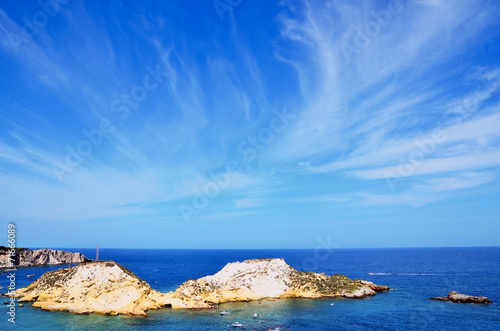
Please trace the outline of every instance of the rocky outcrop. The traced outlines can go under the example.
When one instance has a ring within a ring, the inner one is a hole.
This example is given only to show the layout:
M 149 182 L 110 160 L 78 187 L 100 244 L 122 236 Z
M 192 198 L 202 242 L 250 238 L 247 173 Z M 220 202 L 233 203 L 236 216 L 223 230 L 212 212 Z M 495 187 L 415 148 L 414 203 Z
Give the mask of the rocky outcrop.
M 383 292 L 390 291 L 390 287 L 386 286 L 377 285 L 372 282 L 364 280 L 356 279 L 355 278 L 354 282 L 358 283 L 371 289 L 375 291 L 376 292 Z
M 450 301 L 454 303 L 472 303 L 485 304 L 489 304 L 494 303 L 486 297 L 470 296 L 465 294 L 461 294 L 454 291 L 450 291 L 447 297 L 434 297 L 430 298 L 431 300 L 444 301 Z
M 165 306 L 161 301 L 163 294 L 154 290 L 147 284 L 127 269 L 114 262 L 99 261 L 80 264 L 72 268 L 58 270 L 47 272 L 30 285 L 15 292 L 15 296 L 19 298 L 18 302 L 34 301 L 33 307 L 38 307 L 44 310 L 55 311 L 66 311 L 78 314 L 97 313 L 113 315 L 126 314 L 145 316 L 145 310 L 159 308 Z
M 48 265 L 67 264 L 80 263 L 90 261 L 83 254 L 70 252 L 61 250 L 45 249 L 37 249 L 33 250 L 26 250 L 12 254 L 5 250 L 0 252 L 0 268 L 23 267 L 42 265 Z
M 333 297 L 360 298 L 373 295 L 378 291 L 384 291 L 389 289 L 360 279 L 355 281 L 338 274 L 331 276 L 309 272 L 301 272 L 291 267 L 282 259 L 259 259 L 227 264 L 223 269 L 214 275 L 204 277 L 197 280 L 190 280 L 184 283 L 175 292 L 163 293 L 151 289 L 149 285 L 125 268 L 111 261 L 97 261 L 85 263 L 72 268 L 48 272 L 27 287 L 17 290 L 14 295 L 21 301 L 34 301 L 33 306 L 46 310 L 65 311 L 82 314 L 87 313 L 145 315 L 148 309 L 157 309 L 162 307 L 181 308 L 210 308 L 217 304 L 236 301 L 248 301 L 269 298 L 310 298 Z
M 360 298 L 375 295 L 375 290 L 359 281 L 354 281 L 343 275 L 336 274 L 331 276 L 309 272 L 300 272 L 290 266 L 282 259 L 257 259 L 227 264 L 223 269 L 214 275 L 201 278 L 197 280 L 190 280 L 182 284 L 172 295 L 182 300 L 183 304 L 189 307 L 207 307 L 211 305 L 235 301 L 245 301 L 258 300 L 266 298 L 310 298 L 333 297 Z

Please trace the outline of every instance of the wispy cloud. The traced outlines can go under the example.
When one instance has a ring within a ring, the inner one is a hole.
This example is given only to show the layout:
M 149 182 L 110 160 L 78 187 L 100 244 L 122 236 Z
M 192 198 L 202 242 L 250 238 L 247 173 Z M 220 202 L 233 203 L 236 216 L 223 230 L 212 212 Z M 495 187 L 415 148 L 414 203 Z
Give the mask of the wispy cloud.
M 385 178 L 430 175 L 440 176 L 459 171 L 499 167 L 499 139 L 498 91 L 500 87 L 498 67 L 454 68 L 445 71 L 445 77 L 434 74 L 437 69 L 443 75 L 442 68 L 450 58 L 475 47 L 477 34 L 488 29 L 498 8 L 491 8 L 471 2 L 462 2 L 457 7 L 441 1 L 429 2 L 401 2 L 399 10 L 391 15 L 388 8 L 366 3 L 362 6 L 341 2 L 310 3 L 281 16 L 281 32 L 284 42 L 290 43 L 310 55 L 309 62 L 300 61 L 296 53 L 277 52 L 278 58 L 295 69 L 301 82 L 302 97 L 309 101 L 301 111 L 300 118 L 267 156 L 271 159 L 297 160 L 297 170 L 307 173 L 342 173 L 367 180 Z M 371 38 L 361 31 L 368 25 L 377 25 L 377 16 L 384 10 L 386 22 L 379 24 L 380 32 Z M 369 38 L 365 46 L 359 48 L 347 58 L 343 46 L 353 46 L 355 38 Z M 412 167 L 411 173 L 402 173 L 401 167 Z M 440 140 L 428 142 L 436 134 L 440 134 Z M 413 161 L 417 156 L 418 166 Z M 460 73 L 465 69 L 467 74 Z
M 253 199 L 237 199 L 239 200 L 235 200 L 235 208 L 249 208 L 256 207 L 262 205 L 262 203 Z
M 334 196 L 322 195 L 320 196 L 312 196 L 304 198 L 295 198 L 286 200 L 287 203 L 342 203 L 347 202 L 352 200 L 352 198 L 350 197 L 342 197 Z
M 456 176 L 431 179 L 426 181 L 426 188 L 433 192 L 438 192 L 456 190 L 464 189 L 474 187 L 490 182 L 494 180 L 496 176 L 490 173 L 482 173 L 469 172 L 465 173 L 460 173 Z
M 416 207 L 420 207 L 430 203 L 442 200 L 447 198 L 446 192 L 457 191 L 473 188 L 494 181 L 496 177 L 495 173 L 482 172 L 484 173 L 474 172 L 460 172 L 451 176 L 436 178 L 430 178 L 423 180 L 417 184 L 413 184 L 412 188 L 408 190 L 402 191 L 392 194 L 378 194 L 366 193 L 358 195 L 362 198 L 361 202 L 370 205 L 403 205 Z
M 500 67 L 497 51 L 499 6 L 487 1 L 461 1 L 457 3 L 437 0 L 388 2 L 314 1 L 286 1 L 249 4 L 254 11 L 242 8 L 222 22 L 209 2 L 192 8 L 182 2 L 152 6 L 138 3 L 124 10 L 124 4 L 94 5 L 76 1 L 68 3 L 39 33 L 15 52 L 8 38 L 8 32 L 22 33 L 23 18 L 41 9 L 35 2 L 14 10 L 7 2 L 0 9 L 0 49 L 2 78 L 0 85 L 0 200 L 3 218 L 18 221 L 87 221 L 133 219 L 166 220 L 184 225 L 176 206 L 192 201 L 234 162 L 238 165 L 228 181 L 199 216 L 200 222 L 217 222 L 217 213 L 229 220 L 284 219 L 300 223 L 300 217 L 318 217 L 317 224 L 334 210 L 344 212 L 353 206 L 423 206 L 444 201 L 455 203 L 469 192 L 482 192 L 497 183 L 500 164 Z M 104 120 L 114 128 L 98 144 L 89 142 L 88 132 L 98 130 Z M 54 172 L 54 164 L 67 165 L 73 150 L 81 154 L 77 165 L 67 168 L 62 179 Z M 278 110 L 294 115 L 281 130 L 269 130 Z M 276 206 L 297 204 L 297 214 L 289 215 L 290 210 Z M 244 155 L 251 151 L 252 162 Z M 265 137 L 270 143 L 258 144 Z

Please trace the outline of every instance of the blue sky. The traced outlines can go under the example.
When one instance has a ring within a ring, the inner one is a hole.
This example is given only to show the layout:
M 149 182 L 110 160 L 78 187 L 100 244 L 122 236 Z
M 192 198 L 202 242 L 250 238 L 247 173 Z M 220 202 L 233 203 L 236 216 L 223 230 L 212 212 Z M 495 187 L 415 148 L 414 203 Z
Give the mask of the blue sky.
M 500 242 L 499 170 L 500 166 L 500 5 L 494 1 L 301 1 L 98 1 L 44 0 L 1 3 L 0 14 L 0 218 L 5 230 L 0 239 L 4 244 L 9 221 L 17 225 L 17 246 L 42 247 L 203 248 L 291 248 L 340 247 L 499 246 Z

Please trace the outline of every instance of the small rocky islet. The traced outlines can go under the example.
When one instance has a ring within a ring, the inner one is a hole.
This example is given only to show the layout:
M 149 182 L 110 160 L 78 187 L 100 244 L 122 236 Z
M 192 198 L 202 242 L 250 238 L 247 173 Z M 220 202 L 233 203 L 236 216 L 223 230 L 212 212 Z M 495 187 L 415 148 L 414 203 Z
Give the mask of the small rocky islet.
M 188 280 L 173 292 L 163 293 L 155 290 L 126 268 L 112 261 L 95 261 L 83 263 L 74 267 L 47 272 L 28 286 L 15 291 L 13 296 L 17 297 L 19 302 L 33 302 L 33 307 L 51 311 L 66 311 L 78 314 L 96 313 L 111 315 L 123 314 L 145 316 L 148 309 L 171 308 L 212 308 L 220 303 L 285 298 L 323 298 L 328 297 L 363 298 L 374 295 L 378 292 L 389 291 L 389 287 L 377 285 L 368 281 L 350 279 L 346 276 L 337 274 L 329 276 L 322 273 L 302 272 L 291 267 L 282 259 L 253 259 L 228 264 L 216 274 L 195 280 Z
M 493 303 L 491 300 L 486 297 L 474 296 L 463 294 L 454 291 L 450 291 L 448 295 L 449 296 L 437 297 L 433 297 L 429 298 L 432 300 L 441 301 L 449 301 L 455 303 L 468 303 L 485 304 L 489 304 Z

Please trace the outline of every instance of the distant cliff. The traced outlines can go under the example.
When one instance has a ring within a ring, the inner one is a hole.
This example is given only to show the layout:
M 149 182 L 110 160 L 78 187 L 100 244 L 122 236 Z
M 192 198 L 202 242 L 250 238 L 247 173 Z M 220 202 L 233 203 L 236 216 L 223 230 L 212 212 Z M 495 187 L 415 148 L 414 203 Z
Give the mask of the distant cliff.
M 11 266 L 11 262 L 16 267 L 24 267 L 42 265 L 48 265 L 67 264 L 80 263 L 90 261 L 83 254 L 70 252 L 61 250 L 45 249 L 37 249 L 33 250 L 25 250 L 17 251 L 11 256 L 8 250 L 0 250 L 0 268 L 7 268 Z
M 33 307 L 54 311 L 67 311 L 78 314 L 97 313 L 112 315 L 125 314 L 145 316 L 148 309 L 156 309 L 164 307 L 179 308 L 211 308 L 218 304 L 226 302 L 259 300 L 269 298 L 310 298 L 333 297 L 362 298 L 373 295 L 377 292 L 390 290 L 387 286 L 379 286 L 367 281 L 353 280 L 338 274 L 331 276 L 309 272 L 300 272 L 290 266 L 282 259 L 258 259 L 227 264 L 223 269 L 214 275 L 201 278 L 197 280 L 189 280 L 181 285 L 175 292 L 162 293 L 155 290 L 127 269 L 112 261 L 97 261 L 81 264 L 75 267 L 47 272 L 27 287 L 18 289 L 13 296 L 18 297 L 20 302 L 33 301 Z

